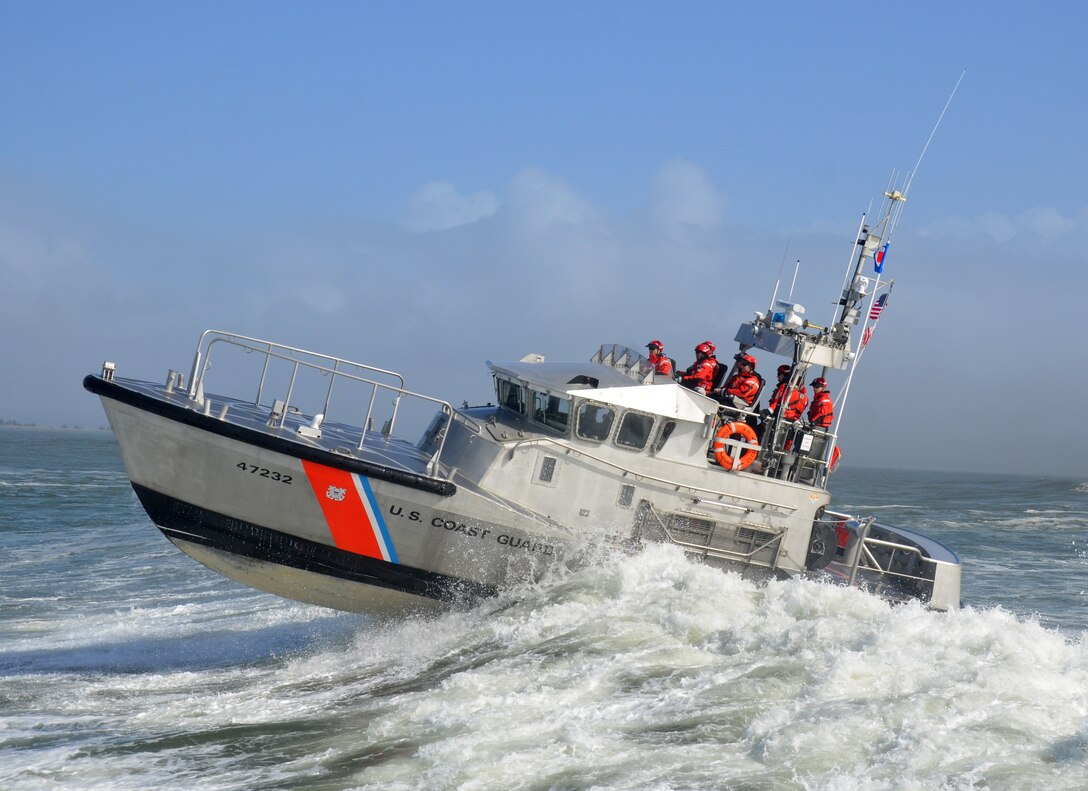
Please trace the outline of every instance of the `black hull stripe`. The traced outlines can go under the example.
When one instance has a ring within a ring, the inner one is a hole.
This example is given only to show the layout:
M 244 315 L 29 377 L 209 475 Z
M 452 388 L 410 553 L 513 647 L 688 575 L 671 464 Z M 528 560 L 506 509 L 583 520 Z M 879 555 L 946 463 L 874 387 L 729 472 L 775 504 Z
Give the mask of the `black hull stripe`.
M 208 415 L 131 390 L 115 382 L 108 382 L 94 375 L 87 375 L 82 384 L 89 392 L 198 429 L 297 458 L 316 462 L 335 468 L 358 473 L 377 479 L 442 496 L 452 496 L 456 491 L 456 485 L 451 482 L 350 458 L 321 449 L 307 446 L 250 428 L 230 423 Z
M 328 576 L 443 601 L 472 600 L 495 595 L 496 587 L 450 576 L 366 557 L 227 516 L 163 494 L 137 484 L 132 485 L 147 513 L 167 537 L 192 542 L 237 555 Z

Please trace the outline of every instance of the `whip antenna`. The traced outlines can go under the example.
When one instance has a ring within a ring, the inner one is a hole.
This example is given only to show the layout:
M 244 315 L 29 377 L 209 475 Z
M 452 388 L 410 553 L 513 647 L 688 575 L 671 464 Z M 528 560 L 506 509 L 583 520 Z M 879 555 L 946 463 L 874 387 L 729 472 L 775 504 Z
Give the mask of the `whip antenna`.
M 787 239 L 787 240 L 779 270 L 778 275 L 768 308 L 768 316 L 773 312 L 775 301 L 777 297 L 778 290 L 781 282 L 782 274 L 788 253 L 791 239 L 791 237 Z
M 956 92 L 966 73 L 966 68 L 961 73 L 936 122 L 920 154 L 913 170 L 908 178 L 903 190 L 904 196 L 908 194 L 911 183 L 919 168 L 922 160 Z
M 839 398 L 836 421 L 840 421 L 855 371 L 868 342 L 872 330 L 894 285 L 894 279 L 886 281 L 881 279 L 883 255 L 887 250 L 889 240 L 898 222 L 912 182 L 944 116 L 966 73 L 964 68 L 931 131 L 912 171 L 906 174 L 902 191 L 896 190 L 893 185 L 901 178 L 894 170 L 885 195 L 884 217 L 875 224 L 872 232 L 866 225 L 864 214 L 857 244 L 862 247 L 857 256 L 853 283 L 866 278 L 859 278 L 864 262 L 871 258 L 874 263 L 876 278 L 868 298 L 869 309 L 861 326 L 862 334 L 850 365 L 846 381 Z M 860 306 L 867 295 L 864 291 L 848 288 L 839 303 L 843 308 L 839 321 L 841 326 L 857 324 Z M 877 303 L 877 293 L 884 290 L 881 302 Z M 844 337 L 849 338 L 848 328 Z M 879 246 L 884 241 L 882 252 Z

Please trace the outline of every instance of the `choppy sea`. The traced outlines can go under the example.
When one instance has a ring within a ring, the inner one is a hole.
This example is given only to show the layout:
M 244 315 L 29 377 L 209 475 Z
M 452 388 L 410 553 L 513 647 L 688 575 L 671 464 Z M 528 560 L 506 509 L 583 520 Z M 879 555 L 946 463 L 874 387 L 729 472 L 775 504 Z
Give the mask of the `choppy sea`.
M 0 789 L 556 789 L 1088 789 L 1088 484 L 1086 480 L 845 468 L 831 481 L 837 507 L 917 529 L 954 547 L 964 561 L 963 609 L 945 614 L 885 602 L 862 592 L 808 581 L 756 583 L 696 564 L 662 547 L 501 595 L 472 609 L 392 623 L 310 607 L 250 590 L 208 571 L 174 549 L 147 519 L 128 484 L 111 433 L 12 428 L 0 430 Z

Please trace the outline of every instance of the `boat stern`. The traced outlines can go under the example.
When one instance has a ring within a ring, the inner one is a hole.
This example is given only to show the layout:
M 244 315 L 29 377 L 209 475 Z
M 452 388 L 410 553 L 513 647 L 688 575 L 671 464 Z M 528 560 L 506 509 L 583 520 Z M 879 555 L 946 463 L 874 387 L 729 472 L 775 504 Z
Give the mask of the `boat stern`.
M 814 526 L 814 532 L 821 529 L 834 531 L 837 548 L 825 571 L 846 584 L 857 585 L 894 600 L 920 599 L 931 609 L 942 611 L 959 609 L 961 596 L 961 563 L 955 552 L 940 542 L 912 531 L 876 522 L 874 518 L 860 519 L 828 511 Z

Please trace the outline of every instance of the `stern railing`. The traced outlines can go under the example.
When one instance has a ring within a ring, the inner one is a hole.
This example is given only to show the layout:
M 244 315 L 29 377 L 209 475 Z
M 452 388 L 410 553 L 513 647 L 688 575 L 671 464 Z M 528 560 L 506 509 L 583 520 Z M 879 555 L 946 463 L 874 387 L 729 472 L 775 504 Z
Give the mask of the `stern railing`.
M 854 540 L 846 545 L 844 560 L 849 569 L 849 585 L 855 585 L 860 572 L 875 574 L 881 586 L 886 581 L 910 582 L 928 591 L 933 587 L 935 570 L 943 561 L 929 557 L 919 546 L 870 536 L 870 532 L 876 523 L 875 517 L 860 519 L 836 512 L 826 511 L 821 522 L 832 527 L 839 525 L 846 526 Z M 912 562 L 913 572 L 895 569 L 898 561 L 902 569 L 904 557 Z M 883 563 L 878 555 L 878 550 L 885 550 Z

